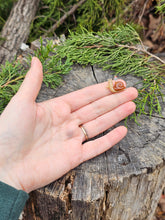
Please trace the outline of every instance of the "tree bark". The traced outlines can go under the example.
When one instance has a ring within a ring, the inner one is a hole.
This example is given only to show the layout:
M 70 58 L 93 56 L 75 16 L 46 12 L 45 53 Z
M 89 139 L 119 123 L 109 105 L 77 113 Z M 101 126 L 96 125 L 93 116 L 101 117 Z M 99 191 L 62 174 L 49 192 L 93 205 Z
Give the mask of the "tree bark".
M 14 5 L 9 17 L 1 33 L 1 37 L 5 39 L 4 42 L 1 39 L 0 46 L 0 63 L 4 64 L 6 60 L 12 61 L 17 53 L 22 43 L 27 41 L 30 29 L 30 25 L 36 13 L 38 6 L 40 0 L 18 0 L 16 4 Z
M 128 120 L 127 124 L 128 130 L 128 134 L 120 143 L 101 155 L 93 159 L 82 164 L 63 177 L 51 184 L 41 189 L 35 191 L 30 194 L 30 198 L 23 212 L 21 220 L 29 220 L 33 219 L 48 220 L 145 220 L 151 220 L 153 216 L 163 189 L 165 185 L 165 125 L 164 121 L 165 117 L 165 104 L 162 103 L 163 110 L 162 117 L 154 114 L 150 117 L 146 115 L 142 116 L 139 121 L 140 125 L 138 125 L 133 121 Z M 85 68 L 75 65 L 69 75 L 65 75 L 63 85 L 55 90 L 47 88 L 43 86 L 38 98 L 38 102 L 59 96 L 95 83 L 103 82 L 112 77 L 109 71 L 103 71 L 97 68 L 89 66 Z M 126 81 L 128 86 L 133 86 L 140 80 L 132 76 L 123 76 L 122 78 Z M 124 122 L 121 122 L 117 125 L 124 125 Z

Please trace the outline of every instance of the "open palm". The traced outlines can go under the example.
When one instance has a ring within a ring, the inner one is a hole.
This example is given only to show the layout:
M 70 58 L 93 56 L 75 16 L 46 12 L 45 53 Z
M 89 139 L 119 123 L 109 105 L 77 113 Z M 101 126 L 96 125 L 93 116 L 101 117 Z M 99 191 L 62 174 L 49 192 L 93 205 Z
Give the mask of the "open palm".
M 35 100 L 41 87 L 42 79 L 42 66 L 40 62 L 37 58 L 33 58 L 31 68 L 27 74 L 17 94 L 12 99 L 0 117 L 0 180 L 5 182 L 19 189 L 23 189 L 28 192 L 45 185 L 57 179 L 70 170 L 87 160 L 98 155 L 107 150 L 121 140 L 127 134 L 127 129 L 122 126 L 116 128 L 103 137 L 91 141 L 85 142 L 85 137 L 79 125 L 83 125 L 88 134 L 88 137 L 91 138 L 106 130 L 130 114 L 135 110 L 135 104 L 131 101 L 137 97 L 137 92 L 135 88 L 129 88 L 119 93 L 111 94 L 107 88 L 107 82 L 91 86 L 60 97 L 56 98 L 40 103 L 36 103 Z

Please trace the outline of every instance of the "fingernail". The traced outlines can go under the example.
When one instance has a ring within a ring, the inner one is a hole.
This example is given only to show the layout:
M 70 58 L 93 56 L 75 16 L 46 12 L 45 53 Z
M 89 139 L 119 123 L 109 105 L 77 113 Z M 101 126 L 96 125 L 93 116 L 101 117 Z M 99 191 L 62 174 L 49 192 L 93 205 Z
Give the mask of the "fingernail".
M 34 58 L 33 56 L 31 62 L 31 68 L 33 66 L 36 60 L 35 56 Z

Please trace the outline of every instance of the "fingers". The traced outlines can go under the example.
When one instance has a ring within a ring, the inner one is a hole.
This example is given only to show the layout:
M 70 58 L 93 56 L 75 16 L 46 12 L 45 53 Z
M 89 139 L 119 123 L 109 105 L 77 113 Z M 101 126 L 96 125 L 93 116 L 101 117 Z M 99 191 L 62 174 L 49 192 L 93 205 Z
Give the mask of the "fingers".
M 94 101 L 110 94 L 112 93 L 107 89 L 108 83 L 109 82 L 103 82 L 105 83 L 96 84 L 82 89 L 74 92 L 72 92 L 61 97 L 60 96 L 60 100 L 62 98 L 64 102 L 65 102 L 70 105 L 71 109 L 72 112 Z
M 123 104 L 111 111 L 95 119 L 84 124 L 83 125 L 87 133 L 89 138 L 95 137 L 97 135 L 103 132 L 111 127 L 125 118 L 129 115 L 133 113 L 134 112 L 136 107 L 134 103 L 132 102 L 128 102 Z M 85 137 L 82 133 L 83 137 L 83 141 L 85 141 Z
M 73 115 L 79 119 L 81 123 L 82 124 L 83 124 L 96 118 L 112 110 L 120 105 L 124 103 L 132 100 L 136 98 L 138 94 L 137 95 L 137 90 L 134 88 L 128 88 L 122 92 L 109 95 L 109 96 L 104 97 L 81 108 L 74 112 Z
M 119 126 L 121 127 L 118 127 L 113 130 L 106 135 L 100 138 L 96 139 L 92 141 L 86 142 L 86 143 L 81 146 L 83 146 L 82 161 L 83 162 L 92 158 L 106 151 L 113 146 L 123 139 L 126 136 L 127 132 L 127 128 L 123 126 Z
M 31 68 L 30 69 L 26 75 L 24 80 L 18 92 L 18 95 L 25 97 L 27 99 L 35 101 L 36 98 L 40 90 L 43 78 L 43 76 L 42 65 L 40 61 L 37 57 L 33 57 L 32 60 L 31 64 Z

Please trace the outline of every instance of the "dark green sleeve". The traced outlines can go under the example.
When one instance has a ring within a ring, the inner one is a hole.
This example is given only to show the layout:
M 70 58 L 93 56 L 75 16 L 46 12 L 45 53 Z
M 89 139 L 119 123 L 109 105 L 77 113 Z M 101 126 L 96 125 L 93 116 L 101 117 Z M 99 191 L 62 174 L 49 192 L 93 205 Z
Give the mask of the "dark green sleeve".
M 18 220 L 19 217 L 29 196 L 28 195 L 27 193 L 21 190 L 18 190 L 0 181 L 0 219 L 3 220 Z

